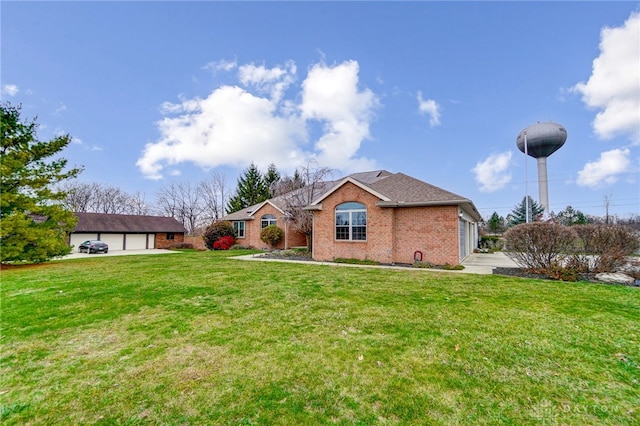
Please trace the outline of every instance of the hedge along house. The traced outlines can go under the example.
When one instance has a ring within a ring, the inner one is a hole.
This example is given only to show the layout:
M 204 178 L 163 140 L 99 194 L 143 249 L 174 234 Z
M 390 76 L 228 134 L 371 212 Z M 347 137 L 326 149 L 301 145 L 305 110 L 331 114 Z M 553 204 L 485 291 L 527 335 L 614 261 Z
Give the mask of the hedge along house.
M 77 212 L 78 222 L 74 230 L 70 235 L 69 244 L 75 247 L 87 240 L 101 240 L 109 244 L 109 250 L 159 249 L 168 248 L 175 244 L 180 244 L 184 242 L 184 238 L 187 231 L 182 224 L 172 217 L 91 213 Z
M 343 179 L 306 208 L 313 212 L 313 259 L 323 261 L 344 258 L 368 259 L 385 263 L 412 263 L 417 260 L 440 264 L 458 264 L 476 249 L 478 242 L 478 222 L 483 219 L 470 200 L 401 173 L 392 174 L 386 170 L 353 174 Z
M 315 260 L 330 261 L 336 258 L 368 259 L 386 263 L 413 263 L 415 259 L 440 264 L 458 264 L 478 246 L 478 222 L 482 219 L 472 202 L 468 199 L 400 173 L 395 174 L 382 170 L 352 174 L 341 180 L 322 183 L 319 188 L 318 195 L 305 209 L 313 213 L 312 255 Z M 285 236 L 276 248 L 287 248 L 306 245 L 305 236 L 296 231 L 288 219 L 285 198 L 278 197 L 228 215 L 222 219 L 233 223 L 240 244 L 261 248 L 267 245 L 260 240 L 260 229 L 274 223 L 283 229 Z

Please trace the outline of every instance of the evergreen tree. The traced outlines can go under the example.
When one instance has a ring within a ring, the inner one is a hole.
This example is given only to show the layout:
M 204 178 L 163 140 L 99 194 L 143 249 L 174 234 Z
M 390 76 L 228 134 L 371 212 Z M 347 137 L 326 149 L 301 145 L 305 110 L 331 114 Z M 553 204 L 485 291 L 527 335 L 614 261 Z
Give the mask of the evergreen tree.
M 529 222 L 538 221 L 544 212 L 544 208 L 535 201 L 531 196 L 523 197 L 521 202 L 512 209 L 511 213 L 507 217 L 508 225 L 509 227 L 528 222 L 527 221 L 527 197 L 528 199 L 528 212 Z
M 276 167 L 273 163 L 269 165 L 267 172 L 264 177 L 265 184 L 269 191 L 269 198 L 274 197 L 275 189 L 281 179 L 281 176 Z
M 270 198 L 270 193 L 263 176 L 253 162 L 249 168 L 244 171 L 243 175 L 239 177 L 236 189 L 236 193 L 229 199 L 226 210 L 228 214 L 241 210 L 247 207 L 264 201 Z
M 491 233 L 499 233 L 504 231 L 505 227 L 505 220 L 503 217 L 499 216 L 497 212 L 494 212 L 488 221 L 488 228 Z
M 57 191 L 53 188 L 60 182 L 77 176 L 81 170 L 77 168 L 66 170 L 67 160 L 62 158 L 50 159 L 72 141 L 69 135 L 59 136 L 47 142 L 36 140 L 37 124 L 35 120 L 28 122 L 22 122 L 20 116 L 20 107 L 14 107 L 8 104 L 0 105 L 1 112 L 0 183 L 0 262 L 43 262 L 55 257 L 67 254 L 72 250 L 67 243 L 67 234 L 74 229 L 77 219 L 73 213 L 66 210 L 62 205 L 67 194 L 63 191 Z
M 566 209 L 562 211 L 557 214 L 551 213 L 551 217 L 558 223 L 568 226 L 576 225 L 581 224 L 587 224 L 587 218 L 581 211 L 573 209 L 569 204 Z

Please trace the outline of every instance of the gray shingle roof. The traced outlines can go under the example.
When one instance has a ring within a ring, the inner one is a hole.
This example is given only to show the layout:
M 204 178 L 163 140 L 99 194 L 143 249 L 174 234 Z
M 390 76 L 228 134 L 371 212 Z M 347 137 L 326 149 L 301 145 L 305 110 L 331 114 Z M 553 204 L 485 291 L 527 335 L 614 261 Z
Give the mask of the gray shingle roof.
M 77 212 L 75 214 L 78 218 L 78 222 L 75 228 L 74 232 L 96 232 L 137 233 L 169 232 L 178 233 L 186 233 L 184 226 L 173 217 L 110 214 Z
M 458 205 L 462 207 L 479 221 L 481 217 L 474 205 L 469 199 L 401 173 L 392 173 L 385 170 L 376 170 L 365 172 L 355 173 L 339 180 L 324 182 L 320 188 L 313 204 L 317 204 L 340 185 L 348 178 L 359 182 L 363 187 L 387 198 L 389 200 L 382 200 L 378 204 L 383 207 L 398 207 L 416 205 Z M 254 219 L 251 215 L 263 202 L 223 217 L 227 220 L 243 220 Z M 269 200 L 283 211 L 286 205 L 284 199 L 286 195 Z

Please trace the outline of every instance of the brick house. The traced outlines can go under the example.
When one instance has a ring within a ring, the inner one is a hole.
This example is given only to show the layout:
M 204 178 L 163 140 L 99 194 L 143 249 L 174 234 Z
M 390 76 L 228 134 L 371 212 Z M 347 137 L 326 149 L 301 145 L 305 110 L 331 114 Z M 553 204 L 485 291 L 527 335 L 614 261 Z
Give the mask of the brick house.
M 91 213 L 77 212 L 78 222 L 74 230 L 69 237 L 69 244 L 75 247 L 87 240 L 101 240 L 107 243 L 110 251 L 121 250 L 167 248 L 175 244 L 183 243 L 185 238 L 186 230 L 182 224 L 172 217 Z
M 312 258 L 319 261 L 330 261 L 336 258 L 350 258 L 374 260 L 384 263 L 413 263 L 416 259 L 438 264 L 458 264 L 478 246 L 478 226 L 481 216 L 470 200 L 401 173 L 392 173 L 383 170 L 352 174 L 338 181 L 326 183 L 321 194 L 304 209 L 313 213 Z M 286 237 L 277 248 L 286 248 L 304 244 L 304 236 L 294 231 L 287 222 L 284 204 L 276 198 L 232 214 L 223 219 L 233 221 L 240 243 L 261 248 L 265 245 L 259 238 L 260 230 L 269 224 L 275 224 L 282 227 Z

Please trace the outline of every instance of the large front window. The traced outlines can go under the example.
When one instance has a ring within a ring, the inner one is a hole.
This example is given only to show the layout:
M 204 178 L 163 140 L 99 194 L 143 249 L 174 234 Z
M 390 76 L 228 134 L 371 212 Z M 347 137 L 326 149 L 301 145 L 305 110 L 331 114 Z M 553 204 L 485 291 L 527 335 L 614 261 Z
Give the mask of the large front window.
M 234 229 L 237 238 L 244 238 L 245 236 L 245 222 L 243 221 L 234 221 L 233 224 Z
M 347 240 L 362 241 L 366 240 L 366 234 L 367 214 L 365 205 L 357 202 L 347 202 L 337 206 L 335 210 L 336 236 L 336 240 Z
M 276 217 L 271 214 L 267 214 L 262 216 L 261 221 L 261 227 L 262 229 L 268 226 L 272 225 L 276 225 Z

